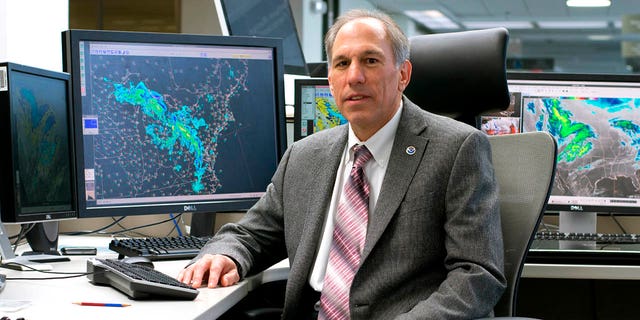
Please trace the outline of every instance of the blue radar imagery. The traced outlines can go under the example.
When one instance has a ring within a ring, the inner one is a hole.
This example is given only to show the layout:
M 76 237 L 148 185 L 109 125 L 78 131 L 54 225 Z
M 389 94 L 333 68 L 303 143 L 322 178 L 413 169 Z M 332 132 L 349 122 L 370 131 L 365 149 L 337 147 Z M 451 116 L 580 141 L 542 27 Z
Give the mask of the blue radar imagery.
M 19 169 L 20 200 L 24 206 L 39 204 L 53 205 L 71 196 L 66 194 L 70 184 L 68 173 L 69 166 L 66 117 L 66 107 L 64 96 L 60 97 L 54 87 L 47 88 L 46 84 L 36 88 L 36 80 L 27 79 L 33 88 L 20 88 L 17 100 L 20 107 L 16 107 L 13 111 L 16 117 L 17 144 Z
M 634 98 L 621 99 L 566 97 L 547 98 L 525 98 L 525 112 L 533 116 L 524 117 L 523 127 L 525 131 L 547 131 L 555 137 L 558 143 L 557 169 L 553 195 L 640 198 L 640 104 L 640 99 Z
M 270 64 L 261 60 L 172 57 L 153 57 L 94 55 L 90 65 L 91 71 L 87 81 L 87 94 L 91 95 L 91 109 L 83 110 L 84 142 L 94 151 L 84 158 L 85 166 L 94 170 L 95 183 L 87 183 L 87 200 L 211 195 L 222 192 L 235 192 L 249 180 L 255 191 L 264 191 L 272 172 L 266 169 L 275 166 L 270 163 L 258 163 L 248 152 L 265 152 L 274 145 L 276 137 L 268 134 L 270 127 L 256 123 L 256 118 L 269 124 L 273 117 L 273 111 L 259 106 L 270 105 L 259 100 L 256 96 L 272 97 L 258 90 L 273 91 L 273 88 L 253 88 L 249 85 L 254 78 L 269 73 Z M 265 177 L 249 176 L 247 167 L 265 168 Z M 243 150 L 241 146 L 247 146 L 252 150 Z

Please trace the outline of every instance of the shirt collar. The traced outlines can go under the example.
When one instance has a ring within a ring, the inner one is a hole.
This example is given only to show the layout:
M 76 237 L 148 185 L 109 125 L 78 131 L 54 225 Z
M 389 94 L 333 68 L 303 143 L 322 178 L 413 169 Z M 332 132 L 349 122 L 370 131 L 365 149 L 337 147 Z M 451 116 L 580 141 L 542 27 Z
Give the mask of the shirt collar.
M 357 137 L 349 125 L 348 145 L 348 152 L 347 156 L 349 161 L 353 161 L 353 152 L 352 147 L 357 144 L 363 144 L 368 148 L 372 155 L 374 160 L 381 166 L 384 167 L 388 161 L 394 140 L 395 134 L 399 125 L 403 107 L 403 103 L 401 99 L 399 108 L 391 119 L 380 129 L 366 141 L 362 142 Z

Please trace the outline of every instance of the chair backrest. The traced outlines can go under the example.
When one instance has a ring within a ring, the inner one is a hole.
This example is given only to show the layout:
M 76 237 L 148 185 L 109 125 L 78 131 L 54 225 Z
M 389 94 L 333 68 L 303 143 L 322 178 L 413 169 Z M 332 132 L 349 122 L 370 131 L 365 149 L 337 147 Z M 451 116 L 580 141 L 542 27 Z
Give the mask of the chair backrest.
M 475 126 L 475 117 L 485 111 L 507 109 L 510 99 L 506 79 L 506 54 L 508 39 L 508 30 L 503 28 L 488 29 L 414 36 L 410 38 L 410 58 L 413 68 L 411 80 L 404 94 L 420 107 L 431 112 L 451 117 Z
M 515 315 L 515 305 L 519 280 L 527 253 L 533 240 L 537 227 L 544 213 L 551 190 L 555 173 L 557 148 L 555 139 L 548 133 L 543 132 L 524 133 L 489 137 L 492 150 L 493 164 L 500 191 L 499 196 L 503 235 L 505 267 L 505 274 L 507 278 L 507 289 L 503 296 L 494 309 L 496 316 L 510 317 Z

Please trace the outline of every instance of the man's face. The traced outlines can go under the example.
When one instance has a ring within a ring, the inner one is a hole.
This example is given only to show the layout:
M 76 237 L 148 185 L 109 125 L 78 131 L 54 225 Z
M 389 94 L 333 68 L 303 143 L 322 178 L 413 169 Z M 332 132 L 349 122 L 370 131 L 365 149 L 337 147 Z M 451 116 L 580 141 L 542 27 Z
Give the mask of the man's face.
M 391 119 L 399 106 L 402 93 L 408 84 L 411 71 L 410 62 L 403 62 L 400 68 L 397 68 L 390 41 L 386 35 L 382 23 L 369 17 L 352 21 L 344 25 L 339 31 L 333 44 L 331 64 L 329 68 L 328 77 L 332 93 L 341 112 L 349 122 L 359 139 L 363 141 L 368 139 Z

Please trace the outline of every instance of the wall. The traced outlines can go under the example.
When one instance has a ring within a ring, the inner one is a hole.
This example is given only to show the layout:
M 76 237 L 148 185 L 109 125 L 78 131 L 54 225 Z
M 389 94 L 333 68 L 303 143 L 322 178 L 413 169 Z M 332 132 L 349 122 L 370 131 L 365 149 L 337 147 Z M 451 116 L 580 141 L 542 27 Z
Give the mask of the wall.
M 62 71 L 62 57 L 61 32 L 68 29 L 68 0 L 0 0 L 0 61 L 9 61 L 55 71 Z

